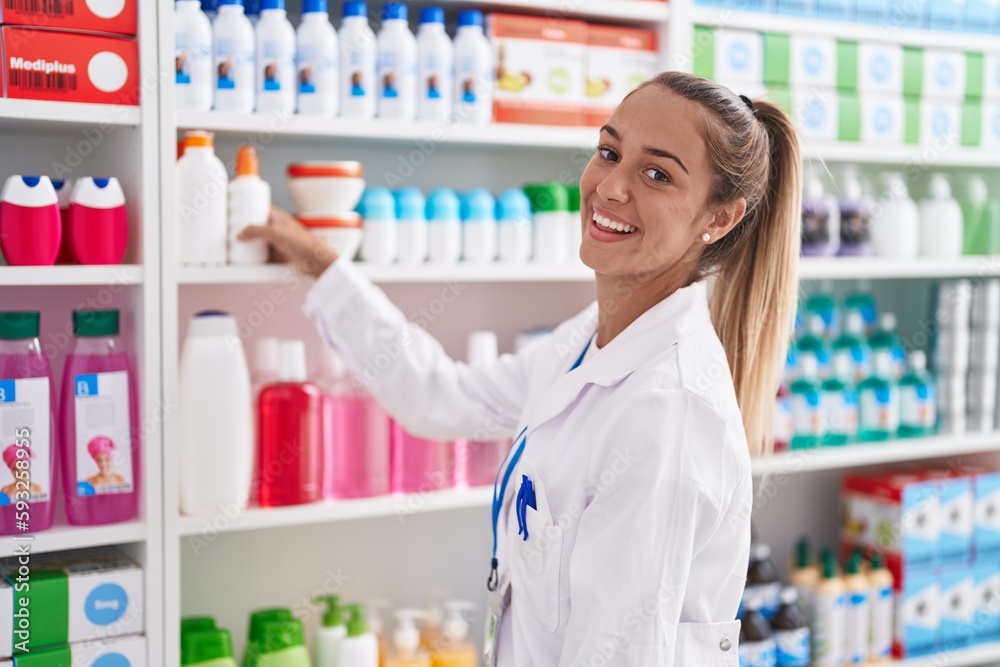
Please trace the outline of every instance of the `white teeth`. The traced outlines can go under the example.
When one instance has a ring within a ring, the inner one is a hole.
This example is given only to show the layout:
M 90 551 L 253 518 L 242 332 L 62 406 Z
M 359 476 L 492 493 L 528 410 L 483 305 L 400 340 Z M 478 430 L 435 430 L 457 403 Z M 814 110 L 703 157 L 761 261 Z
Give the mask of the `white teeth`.
M 614 221 L 594 212 L 593 220 L 596 224 L 619 232 L 630 233 L 638 229 L 629 225 Z

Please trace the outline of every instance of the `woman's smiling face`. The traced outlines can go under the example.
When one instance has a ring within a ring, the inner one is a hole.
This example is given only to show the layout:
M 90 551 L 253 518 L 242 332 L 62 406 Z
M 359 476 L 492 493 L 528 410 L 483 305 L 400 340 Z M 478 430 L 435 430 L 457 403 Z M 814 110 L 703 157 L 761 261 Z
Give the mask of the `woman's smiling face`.
M 728 231 L 731 225 L 718 226 L 707 204 L 714 178 L 704 138 L 705 110 L 699 105 L 680 96 L 661 86 L 649 85 L 636 91 L 621 104 L 601 131 L 599 147 L 581 177 L 581 223 L 583 227 L 583 240 L 580 251 L 582 261 L 599 274 L 612 275 L 658 274 L 677 271 L 693 275 L 704 245 L 702 234 Z

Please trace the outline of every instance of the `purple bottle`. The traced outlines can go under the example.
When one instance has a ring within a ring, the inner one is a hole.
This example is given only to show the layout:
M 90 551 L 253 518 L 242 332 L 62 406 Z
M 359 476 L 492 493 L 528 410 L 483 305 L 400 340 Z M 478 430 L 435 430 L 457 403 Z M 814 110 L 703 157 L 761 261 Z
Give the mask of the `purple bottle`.
M 62 384 L 60 426 L 63 486 L 68 520 L 72 525 L 96 525 L 127 521 L 136 518 L 140 485 L 139 464 L 140 427 L 135 376 L 129 356 L 123 350 L 119 340 L 119 312 L 115 310 L 83 310 L 72 312 L 73 327 L 76 340 L 72 353 L 67 355 Z
M 52 523 L 54 502 L 55 430 L 54 415 L 55 397 L 51 369 L 48 359 L 41 353 L 39 337 L 40 314 L 36 311 L 0 311 L 0 449 L 4 465 L 0 470 L 0 535 L 24 535 L 48 529 Z
M 839 217 L 839 210 L 832 198 L 826 196 L 822 181 L 817 173 L 811 170 L 805 174 L 805 185 L 802 202 L 801 249 L 803 256 L 836 256 L 840 242 L 838 223 Z

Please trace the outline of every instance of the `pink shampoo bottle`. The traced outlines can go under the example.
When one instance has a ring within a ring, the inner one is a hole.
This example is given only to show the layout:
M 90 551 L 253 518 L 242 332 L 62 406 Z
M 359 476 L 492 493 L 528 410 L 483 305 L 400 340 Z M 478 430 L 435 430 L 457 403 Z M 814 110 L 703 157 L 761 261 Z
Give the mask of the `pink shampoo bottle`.
M 393 419 L 391 441 L 391 484 L 393 493 L 417 493 L 450 488 L 453 482 L 454 468 L 451 442 L 420 438 L 407 433 L 403 427 Z
M 129 355 L 123 350 L 119 338 L 119 310 L 80 310 L 73 312 L 74 348 L 67 357 L 62 381 L 60 433 L 63 485 L 68 521 L 74 525 L 95 525 L 129 521 L 137 516 L 140 481 L 140 429 L 136 380 Z
M 114 177 L 106 178 L 85 177 L 76 181 L 72 193 L 69 220 L 70 237 L 73 255 L 78 263 L 84 265 L 113 265 L 123 263 L 128 243 L 128 224 L 124 193 L 118 180 Z
M 10 266 L 28 266 L 53 265 L 59 252 L 62 234 L 62 227 L 57 194 L 48 176 L 12 176 L 7 179 L 0 197 L 0 248 Z
M 53 419 L 55 399 L 51 368 L 47 357 L 42 354 L 38 340 L 40 317 L 38 312 L 15 311 L 0 313 L 0 450 L 4 464 L 0 471 L 0 535 L 25 535 L 48 529 L 52 525 L 55 487 L 55 424 Z
M 70 200 L 73 188 L 73 181 L 69 179 L 51 179 L 53 186 L 56 191 L 61 221 L 61 236 L 60 247 L 56 262 L 59 265 L 70 265 L 75 263 L 71 244 L 69 222 Z
M 461 439 L 453 442 L 454 470 L 453 484 L 457 488 L 485 486 L 493 484 L 499 468 L 502 464 L 511 444 L 509 440 L 495 438 L 489 439 L 491 434 L 484 424 L 480 436 L 473 440 Z M 498 342 L 495 332 L 481 331 L 470 334 L 467 350 L 467 364 L 472 365 L 486 365 L 497 362 L 498 357 Z

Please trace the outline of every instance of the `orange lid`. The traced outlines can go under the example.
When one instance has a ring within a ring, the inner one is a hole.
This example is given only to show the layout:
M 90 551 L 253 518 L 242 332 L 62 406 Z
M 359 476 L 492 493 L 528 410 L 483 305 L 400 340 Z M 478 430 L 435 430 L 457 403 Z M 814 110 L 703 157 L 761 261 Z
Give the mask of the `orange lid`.
M 249 144 L 244 144 L 239 147 L 236 160 L 236 176 L 259 176 L 259 163 L 256 151 L 254 146 Z
M 185 136 L 185 147 L 213 147 L 214 143 L 214 137 L 213 133 L 205 131 L 188 131 Z
M 306 228 L 360 228 L 362 225 L 362 219 L 360 214 L 352 212 L 335 215 L 316 217 L 299 215 L 298 219 Z
M 363 167 L 360 162 L 354 161 L 307 161 L 290 164 L 287 169 L 287 176 L 292 177 L 362 177 L 364 173 Z

